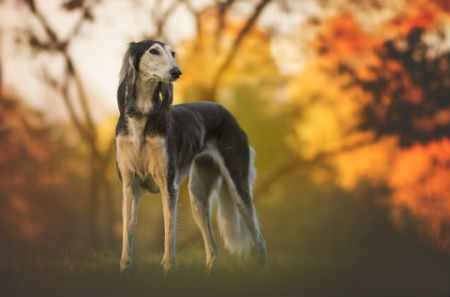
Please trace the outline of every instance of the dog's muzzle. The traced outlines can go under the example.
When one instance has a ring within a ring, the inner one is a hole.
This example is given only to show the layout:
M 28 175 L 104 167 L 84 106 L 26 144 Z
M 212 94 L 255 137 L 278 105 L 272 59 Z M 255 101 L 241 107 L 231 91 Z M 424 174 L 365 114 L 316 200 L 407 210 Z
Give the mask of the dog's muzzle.
M 175 68 L 172 68 L 169 72 L 172 78 L 174 79 L 178 79 L 182 74 L 182 73 L 178 67 L 173 67 Z

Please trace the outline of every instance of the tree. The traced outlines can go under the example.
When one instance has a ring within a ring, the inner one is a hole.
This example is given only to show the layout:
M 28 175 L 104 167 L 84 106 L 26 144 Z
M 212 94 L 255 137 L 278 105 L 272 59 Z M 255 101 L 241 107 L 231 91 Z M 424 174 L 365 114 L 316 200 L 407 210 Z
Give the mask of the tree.
M 449 163 L 448 146 L 450 135 L 450 78 L 448 74 L 450 70 L 450 50 L 444 45 L 449 36 L 444 28 L 449 22 L 434 5 L 428 5 L 419 9 L 399 15 L 383 26 L 381 30 L 389 30 L 395 36 L 388 39 L 381 38 L 376 32 L 362 32 L 348 16 L 337 18 L 325 32 L 319 36 L 316 46 L 325 74 L 339 81 L 343 92 L 360 92 L 360 96 L 353 99 L 360 105 L 353 116 L 359 121 L 351 133 L 369 133 L 374 145 L 353 148 L 351 152 L 338 154 L 336 170 L 341 178 L 347 176 L 346 186 L 353 190 L 359 181 L 364 180 L 375 182 L 378 187 L 385 186 L 389 189 L 389 201 L 395 222 L 400 226 L 404 223 L 402 213 L 406 210 L 415 220 L 416 226 L 426 237 L 431 238 L 438 247 L 448 252 L 450 248 L 448 240 L 450 210 L 447 206 L 449 197 L 449 169 L 445 164 Z
M 0 95 L 0 140 L 2 147 L 2 152 L 0 158 L 0 185 L 1 201 L 0 216 L 2 220 L 0 227 L 0 235 L 2 239 L 2 249 L 7 252 L 32 248 L 37 243 L 42 247 L 59 246 L 76 242 L 80 239 L 80 224 L 75 225 L 77 215 L 75 205 L 83 202 L 72 189 L 81 181 L 74 176 L 74 172 L 80 169 L 80 164 L 72 161 L 79 156 L 79 152 L 68 146 L 63 136 L 64 128 L 46 123 L 43 114 L 25 106 L 13 94 L 5 92 Z
M 93 2 L 73 0 L 66 1 L 62 5 L 64 9 L 73 13 L 77 12 L 79 16 L 70 33 L 64 38 L 59 36 L 36 4 L 34 0 L 23 0 L 22 2 L 28 9 L 32 16 L 37 19 L 41 29 L 45 32 L 44 37 L 38 34 L 36 28 L 28 28 L 25 41 L 35 53 L 46 53 L 61 57 L 64 62 L 63 78 L 59 80 L 47 75 L 43 78 L 49 85 L 59 91 L 69 115 L 70 119 L 80 138 L 85 145 L 89 153 L 87 164 L 89 164 L 89 189 L 88 194 L 90 203 L 88 216 L 90 237 L 90 241 L 93 246 L 98 246 L 102 243 L 98 228 L 99 224 L 101 195 L 107 209 L 106 226 L 113 226 L 114 218 L 112 195 L 110 183 L 106 175 L 107 166 L 112 160 L 114 149 L 114 139 L 110 139 L 110 143 L 104 151 L 99 148 L 97 127 L 94 122 L 89 104 L 89 99 L 86 94 L 84 83 L 78 74 L 76 66 L 70 53 L 70 48 L 84 24 L 94 21 L 92 10 L 98 1 Z M 112 240 L 112 228 L 107 231 L 107 240 Z M 74 106 L 80 106 L 79 110 Z
M 340 65 L 342 71 L 349 73 L 352 77 L 352 85 L 359 86 L 372 97 L 363 109 L 363 120 L 360 129 L 375 131 L 378 137 L 386 135 L 398 135 L 401 146 L 407 147 L 417 142 L 425 143 L 437 139 L 450 136 L 450 110 L 450 101 L 448 97 L 450 93 L 450 78 L 448 74 L 450 70 L 450 50 L 442 53 L 432 53 L 434 46 L 424 42 L 425 28 L 421 27 L 413 27 L 404 38 L 400 37 L 396 40 L 387 40 L 377 52 L 380 63 L 375 66 L 369 66 L 369 77 L 365 78 L 358 75 L 353 68 L 347 65 Z M 444 42 L 445 33 L 439 33 L 439 42 Z
M 27 9 L 31 17 L 37 20 L 38 27 L 29 27 L 23 32 L 17 32 L 18 39 L 29 47 L 34 55 L 44 54 L 52 56 L 63 61 L 62 77 L 53 77 L 44 70 L 43 81 L 58 92 L 81 141 L 87 150 L 88 156 L 87 162 L 89 169 L 89 187 L 88 191 L 89 201 L 87 220 L 89 227 L 91 246 L 99 246 L 102 242 L 102 237 L 99 230 L 100 226 L 110 226 L 106 231 L 106 240 L 109 241 L 113 238 L 112 229 L 114 225 L 115 215 L 113 204 L 113 196 L 107 171 L 111 166 L 114 149 L 114 138 L 110 140 L 105 150 L 100 144 L 99 127 L 94 121 L 86 89 L 85 83 L 80 76 L 71 49 L 83 27 L 87 26 L 96 20 L 94 9 L 102 1 L 66 0 L 61 5 L 64 10 L 79 17 L 72 28 L 66 36 L 60 36 L 49 20 L 47 15 L 40 10 L 39 2 L 32 0 L 21 0 L 21 5 Z M 154 33 L 150 34 L 144 32 L 142 38 L 168 39 L 165 28 L 169 19 L 179 6 L 183 6 L 191 13 L 199 28 L 201 23 L 201 12 L 189 0 L 171 1 L 166 7 L 162 1 L 157 1 L 150 12 L 151 18 L 155 25 Z M 221 67 L 220 73 L 222 73 L 228 68 L 245 36 L 269 1 L 265 0 L 255 7 L 255 11 L 247 23 L 238 33 L 234 45 L 229 53 L 226 65 Z M 227 3 L 215 2 L 209 5 L 206 9 L 220 10 L 221 22 L 216 31 L 221 33 L 221 27 L 225 25 L 225 17 L 234 2 L 229 0 Z M 223 75 L 218 73 L 217 77 Z

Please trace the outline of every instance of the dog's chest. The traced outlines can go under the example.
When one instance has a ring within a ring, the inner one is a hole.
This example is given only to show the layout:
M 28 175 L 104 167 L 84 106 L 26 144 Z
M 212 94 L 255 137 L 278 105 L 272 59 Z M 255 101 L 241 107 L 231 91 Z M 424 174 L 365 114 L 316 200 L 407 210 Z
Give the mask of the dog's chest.
M 143 132 L 146 123 L 135 123 L 127 135 L 119 136 L 117 140 L 117 149 L 118 161 L 121 171 L 126 170 L 143 181 L 152 178 L 158 183 L 167 173 L 167 155 L 165 138 L 158 136 L 145 136 Z

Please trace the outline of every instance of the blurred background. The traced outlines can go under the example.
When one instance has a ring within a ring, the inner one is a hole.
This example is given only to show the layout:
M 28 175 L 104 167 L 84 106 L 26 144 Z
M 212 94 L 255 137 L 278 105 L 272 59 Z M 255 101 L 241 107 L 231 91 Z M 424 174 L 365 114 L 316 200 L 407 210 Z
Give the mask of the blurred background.
M 175 85 L 175 103 L 199 100 L 215 101 L 230 109 L 247 133 L 256 153 L 257 178 L 254 197 L 271 260 L 275 263 L 319 271 L 359 281 L 363 287 L 369 279 L 377 279 L 385 288 L 416 286 L 426 292 L 450 293 L 450 10 L 448 0 L 372 1 L 336 0 L 200 0 L 139 1 L 111 0 L 2 0 L 0 4 L 1 53 L 0 60 L 0 264 L 22 268 L 21 259 L 38 257 L 41 262 L 57 253 L 76 255 L 108 251 L 117 269 L 121 243 L 121 185 L 116 173 L 113 135 L 118 114 L 115 95 L 121 59 L 128 42 L 155 38 L 173 46 L 183 75 Z M 136 253 L 162 253 L 163 221 L 159 195 L 148 195 L 141 203 L 135 246 Z M 179 252 L 203 248 L 200 233 L 193 222 L 185 182 L 181 190 L 177 246 Z

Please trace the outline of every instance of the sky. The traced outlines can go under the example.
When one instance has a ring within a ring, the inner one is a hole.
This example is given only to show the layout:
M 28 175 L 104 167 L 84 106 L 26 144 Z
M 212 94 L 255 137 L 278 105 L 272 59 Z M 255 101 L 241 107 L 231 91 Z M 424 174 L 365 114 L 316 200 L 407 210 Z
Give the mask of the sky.
M 101 110 L 97 111 L 97 116 L 107 112 L 113 112 L 116 108 L 116 100 L 115 95 L 122 56 L 128 42 L 138 39 L 142 32 L 151 25 L 148 11 L 141 9 L 133 9 L 130 1 L 117 0 L 119 1 L 106 1 L 93 12 L 96 18 L 95 23 L 89 23 L 84 25 L 79 35 L 70 47 L 70 51 L 73 57 L 91 98 L 97 101 L 93 105 Z M 23 47 L 15 45 L 12 28 L 22 28 L 36 23 L 23 8 L 19 10 L 8 2 L 0 9 L 0 17 L 2 21 L 1 52 L 5 85 L 13 88 L 15 92 L 32 106 L 50 113 L 50 118 L 60 116 L 62 108 L 55 108 L 54 98 L 58 94 L 42 86 L 42 81 L 39 76 L 44 70 L 56 77 L 61 76 L 62 60 L 43 55 L 33 55 Z M 48 18 L 52 27 L 57 28 L 58 36 L 66 36 L 76 20 L 77 13 L 67 13 L 59 9 L 61 0 L 47 0 L 43 6 L 44 1 L 37 1 L 39 7 Z M 177 26 L 173 21 L 167 24 L 169 30 L 174 33 L 174 40 L 193 37 L 195 30 L 194 24 L 185 11 L 179 10 L 174 13 L 174 19 L 183 22 L 183 26 Z M 50 104 L 52 109 L 47 109 Z
M 128 42 L 138 40 L 143 33 L 151 34 L 153 29 L 151 12 L 156 1 L 143 1 L 139 4 L 126 0 L 103 1 L 94 10 L 95 22 L 85 24 L 71 46 L 70 51 L 90 97 L 95 108 L 93 112 L 96 119 L 101 121 L 103 116 L 116 112 L 116 91 L 121 59 Z M 56 92 L 44 86 L 41 76 L 44 72 L 56 78 L 61 76 L 62 60 L 48 55 L 32 55 L 25 47 L 15 44 L 14 29 L 23 29 L 30 25 L 39 29 L 39 25 L 21 5 L 17 5 L 17 1 L 6 1 L 0 6 L 1 32 L 1 55 L 3 71 L 3 83 L 24 99 L 33 107 L 44 111 L 48 119 L 58 119 L 67 115 L 63 105 L 55 103 Z M 310 28 L 298 30 L 311 16 L 323 17 L 325 13 L 315 1 L 290 1 L 289 11 L 283 11 L 283 5 L 269 5 L 259 19 L 258 25 L 269 31 L 277 31 L 271 43 L 272 53 L 282 74 L 292 74 L 300 71 L 308 58 L 306 44 L 314 35 L 314 31 Z M 175 47 L 183 40 L 193 38 L 196 33 L 194 21 L 183 4 L 176 10 L 168 21 L 165 28 L 170 43 Z M 52 27 L 56 28 L 59 36 L 67 36 L 78 17 L 78 13 L 69 13 L 61 9 L 61 0 L 36 0 L 38 7 L 48 18 Z M 249 14 L 254 6 L 254 0 L 236 2 L 232 15 L 238 18 Z M 212 2 L 207 0 L 193 1 L 197 10 Z M 402 1 L 397 1 L 386 10 L 392 12 L 401 7 Z M 385 18 L 389 16 L 379 12 L 374 18 Z M 338 0 L 334 7 L 339 8 L 340 4 L 344 5 L 346 1 Z M 162 1 L 162 7 L 170 5 L 171 1 Z M 175 48 L 179 52 L 183 49 Z M 334 13 L 331 9 L 328 14 Z

